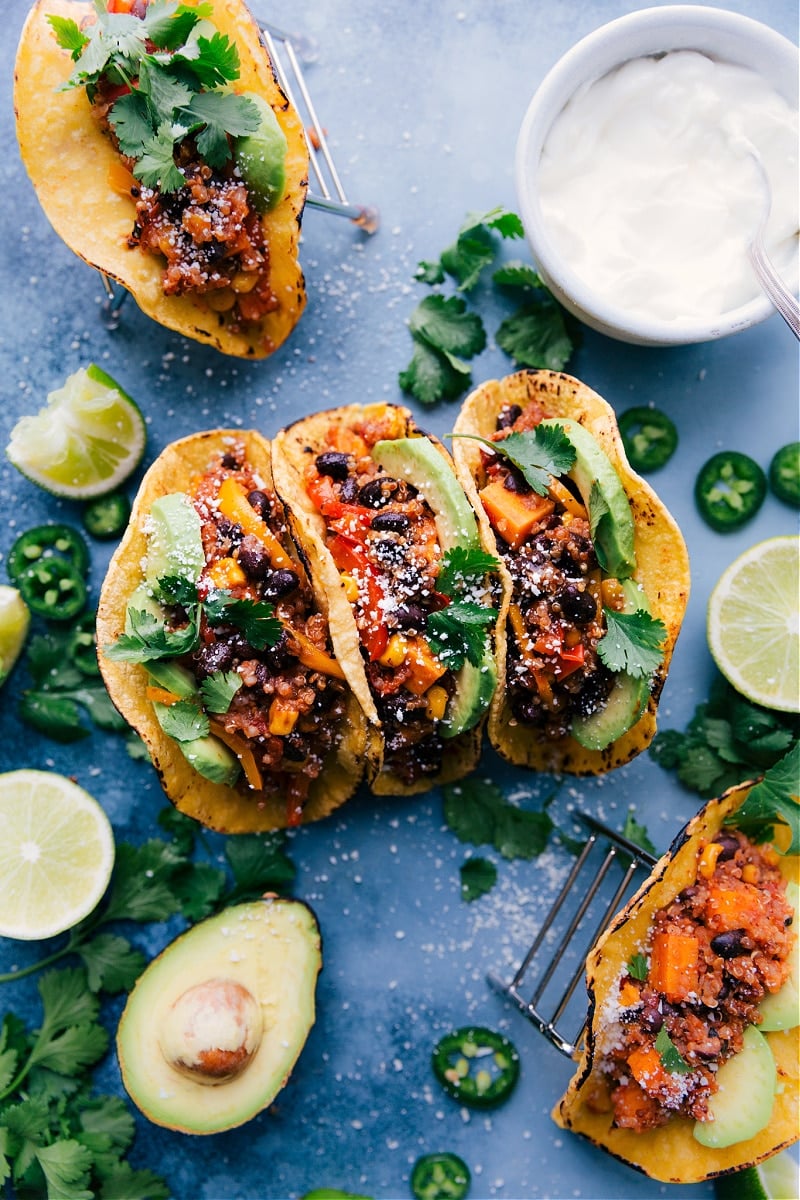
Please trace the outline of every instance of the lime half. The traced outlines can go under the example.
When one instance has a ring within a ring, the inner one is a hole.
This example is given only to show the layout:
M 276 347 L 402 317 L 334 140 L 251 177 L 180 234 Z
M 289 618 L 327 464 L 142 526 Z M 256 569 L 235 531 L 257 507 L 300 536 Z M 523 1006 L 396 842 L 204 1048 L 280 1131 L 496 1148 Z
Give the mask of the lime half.
M 714 1180 L 714 1189 L 716 1200 L 795 1200 L 800 1194 L 800 1174 L 797 1161 L 785 1150 L 758 1165 Z
M 736 559 L 721 576 L 708 601 L 707 632 L 710 651 L 719 669 L 737 691 L 754 703 L 776 710 L 790 712 L 800 712 L 800 537 L 783 535 L 756 544 Z
M 117 488 L 134 470 L 142 458 L 146 441 L 145 421 L 137 405 L 106 372 L 93 364 L 69 376 L 63 386 L 48 395 L 47 406 L 33 416 L 23 416 L 14 427 L 6 452 L 11 463 L 33 482 L 56 495 L 77 500 L 103 495 Z
M 0 687 L 2 685 L 13 667 L 20 653 L 28 631 L 30 620 L 30 612 L 18 589 L 7 585 L 0 585 Z
M 25 940 L 47 938 L 71 928 L 94 909 L 106 891 L 114 861 L 114 843 L 111 825 L 99 804 L 89 794 L 64 776 L 48 772 L 25 769 L 0 775 L 0 925 L 0 935 Z

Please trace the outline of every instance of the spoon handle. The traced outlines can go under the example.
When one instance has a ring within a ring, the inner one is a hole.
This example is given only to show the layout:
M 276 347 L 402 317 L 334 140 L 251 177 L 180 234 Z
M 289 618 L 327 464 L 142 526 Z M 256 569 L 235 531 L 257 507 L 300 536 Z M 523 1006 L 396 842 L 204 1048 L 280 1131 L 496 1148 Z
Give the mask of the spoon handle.
M 755 274 L 760 284 L 778 312 L 792 331 L 796 338 L 800 339 L 800 304 L 785 285 L 773 266 L 765 251 L 762 240 L 757 237 L 749 246 L 748 255 Z

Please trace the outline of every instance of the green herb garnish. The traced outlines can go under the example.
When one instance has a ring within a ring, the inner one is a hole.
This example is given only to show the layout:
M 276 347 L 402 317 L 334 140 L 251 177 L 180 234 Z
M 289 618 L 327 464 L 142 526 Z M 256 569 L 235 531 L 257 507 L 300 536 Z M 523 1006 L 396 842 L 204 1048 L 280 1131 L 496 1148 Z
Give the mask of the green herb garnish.
M 228 712 L 233 698 L 242 686 L 242 680 L 238 672 L 231 672 L 215 671 L 201 683 L 201 691 L 205 708 L 212 713 L 223 714 Z
M 457 601 L 429 615 L 426 622 L 426 633 L 432 649 L 443 665 L 453 670 L 460 670 L 466 661 L 475 666 L 481 666 L 486 650 L 486 629 L 495 622 L 498 613 L 495 609 L 467 601 Z
M 647 957 L 640 953 L 635 953 L 628 961 L 626 965 L 627 973 L 633 978 L 641 982 L 647 980 L 648 970 Z
M 561 424 L 538 425 L 534 430 L 512 433 L 496 442 L 474 435 L 458 435 L 483 443 L 499 456 L 507 459 L 520 470 L 529 486 L 539 495 L 547 495 L 551 478 L 568 473 L 575 461 L 577 452 Z
M 790 844 L 784 852 L 793 855 L 800 854 L 800 742 L 795 742 L 791 750 L 764 774 L 763 778 L 752 787 L 746 799 L 736 812 L 725 818 L 725 824 L 733 825 L 755 842 L 767 841 L 775 837 L 775 825 L 787 825 L 791 834 Z
M 635 678 L 648 679 L 657 669 L 663 658 L 663 645 L 667 632 L 664 622 L 641 609 L 631 613 L 620 613 L 605 607 L 603 611 L 606 623 L 606 632 L 597 645 L 598 655 L 606 666 L 615 673 L 624 672 Z
M 494 863 L 482 857 L 475 857 L 467 860 L 460 868 L 461 898 L 467 902 L 471 902 L 490 891 L 497 881 L 497 869 Z
M 84 663 L 85 650 L 83 642 L 77 643 L 76 635 L 86 636 L 86 617 L 82 616 L 65 630 L 33 636 L 27 650 L 26 663 L 34 684 L 33 688 L 24 691 L 18 705 L 18 713 L 22 721 L 54 740 L 67 744 L 88 736 L 90 731 L 81 718 L 87 714 L 95 726 L 104 730 L 120 732 L 128 727 L 111 702 L 102 680 L 77 663 Z M 96 671 L 92 658 L 92 670 Z
M 500 789 L 488 780 L 472 777 L 443 788 L 444 814 L 447 825 L 461 841 L 475 845 L 492 845 L 506 859 L 532 859 L 543 853 L 554 824 L 547 811 L 528 811 L 506 801 Z
M 436 293 L 423 299 L 411 315 L 409 325 L 415 345 L 413 357 L 406 370 L 401 373 L 399 381 L 402 389 L 411 394 L 422 404 L 432 404 L 443 398 L 458 398 L 472 382 L 470 368 L 463 358 L 471 358 L 485 348 L 486 336 L 481 318 L 476 314 L 467 312 L 464 300 L 456 296 L 448 298 Z
M 455 546 L 446 551 L 442 560 L 442 565 L 436 583 L 437 591 L 452 598 L 457 596 L 467 587 L 481 582 L 487 574 L 497 569 L 499 562 L 495 556 L 479 548 Z
M 655 1047 L 659 1054 L 664 1069 L 673 1074 L 687 1074 L 693 1069 L 682 1056 L 674 1043 L 669 1036 L 665 1026 L 662 1026 L 655 1040 Z

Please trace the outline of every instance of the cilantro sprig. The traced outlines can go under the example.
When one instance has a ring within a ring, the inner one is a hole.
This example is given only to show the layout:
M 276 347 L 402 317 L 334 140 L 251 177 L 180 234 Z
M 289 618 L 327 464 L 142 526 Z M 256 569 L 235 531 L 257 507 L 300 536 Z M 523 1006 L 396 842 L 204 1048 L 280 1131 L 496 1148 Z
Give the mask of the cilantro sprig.
M 661 620 L 642 609 L 624 614 L 604 606 L 603 611 L 606 623 L 606 632 L 597 645 L 597 654 L 611 672 L 628 674 L 637 679 L 649 679 L 663 660 L 663 646 L 667 633 L 666 627 Z
M 551 478 L 568 473 L 575 461 L 576 451 L 563 427 L 559 424 L 537 426 L 532 430 L 511 433 L 506 437 L 495 442 L 476 435 L 462 434 L 458 436 L 480 441 L 500 457 L 506 458 L 519 469 L 529 486 L 539 495 L 547 495 Z
M 639 951 L 631 956 L 626 965 L 627 972 L 630 976 L 638 981 L 642 982 L 647 979 L 648 971 L 648 965 L 646 956 Z
M 775 836 L 776 826 L 786 825 L 790 832 L 790 843 L 785 852 L 794 855 L 800 853 L 800 741 L 796 741 L 789 752 L 767 771 L 761 780 L 752 787 L 746 799 L 737 811 L 725 818 L 725 822 L 739 829 L 754 841 L 758 842 L 770 840 Z
M 445 553 L 437 580 L 437 591 L 451 600 L 450 605 L 427 616 L 426 633 L 432 649 L 443 664 L 453 670 L 460 670 L 466 662 L 480 667 L 486 651 L 486 631 L 497 618 L 497 610 L 463 596 L 472 589 L 483 584 L 487 574 L 497 567 L 498 560 L 478 547 L 452 547 Z
M 529 860 L 539 856 L 544 851 L 551 833 L 555 827 L 545 805 L 542 811 L 533 811 L 522 808 L 507 801 L 498 787 L 490 781 L 473 776 L 443 788 L 444 812 L 445 822 L 460 841 L 477 846 L 491 845 L 505 858 L 511 860 L 518 858 Z
M 66 629 L 55 629 L 33 636 L 28 644 L 25 662 L 34 687 L 24 690 L 18 704 L 18 714 L 23 722 L 56 741 L 67 744 L 89 736 L 90 730 L 83 719 L 85 713 L 95 727 L 108 731 L 123 732 L 128 726 L 114 707 L 84 642 L 90 647 L 94 637 L 94 624 L 91 618 L 91 632 L 87 632 L 87 619 L 84 615 Z
M 188 137 L 194 137 L 198 152 L 212 168 L 221 168 L 232 156 L 231 139 L 256 131 L 261 120 L 253 100 L 227 90 L 241 72 L 236 43 L 217 31 L 207 38 L 197 27 L 201 19 L 214 16 L 211 4 L 190 5 L 161 0 L 148 6 L 143 18 L 107 11 L 98 4 L 94 22 L 83 31 L 72 18 L 47 17 L 59 45 L 70 52 L 75 66 L 63 89 L 86 86 L 91 100 L 102 78 L 129 89 L 110 106 L 107 117 L 123 155 L 134 160 L 133 174 L 146 186 L 168 193 L 181 189 L 186 180 L 175 162 L 175 150 Z

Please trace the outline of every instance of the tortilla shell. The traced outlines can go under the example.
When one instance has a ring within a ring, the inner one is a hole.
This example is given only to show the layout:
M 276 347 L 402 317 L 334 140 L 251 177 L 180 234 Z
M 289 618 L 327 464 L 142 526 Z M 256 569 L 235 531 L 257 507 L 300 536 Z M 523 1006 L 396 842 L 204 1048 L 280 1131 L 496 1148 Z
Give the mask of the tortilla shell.
M 355 404 L 318 413 L 302 419 L 278 433 L 273 442 L 273 470 L 276 490 L 289 517 L 290 529 L 309 565 L 309 570 L 319 589 L 327 594 L 329 627 L 336 656 L 371 725 L 367 775 L 372 791 L 379 795 L 407 795 L 426 791 L 435 786 L 461 779 L 476 766 L 480 753 L 482 723 L 447 741 L 441 771 L 434 776 L 427 775 L 409 786 L 383 766 L 383 739 L 378 712 L 371 692 L 361 651 L 357 625 L 337 567 L 326 543 L 326 521 L 309 496 L 305 486 L 306 468 L 327 445 L 326 436 L 333 424 L 349 427 L 363 419 L 364 407 Z M 410 411 L 402 406 L 380 406 L 393 409 L 396 419 L 395 438 L 430 436 L 418 427 Z M 450 455 L 436 439 L 430 438 L 450 464 Z
M 523 371 L 483 384 L 466 399 L 454 427 L 454 434 L 473 434 L 489 439 L 496 430 L 496 420 L 502 406 L 516 404 L 523 408 L 530 400 L 538 400 L 547 416 L 573 419 L 590 431 L 616 469 L 630 501 L 635 528 L 636 576 L 649 600 L 652 616 L 662 619 L 667 629 L 663 660 L 652 681 L 648 704 L 639 721 L 602 751 L 586 749 L 571 737 L 553 739 L 513 718 L 505 687 L 507 646 L 506 623 L 513 590 L 511 577 L 497 548 L 496 538 L 478 494 L 485 482 L 480 443 L 461 437 L 453 437 L 453 453 L 457 474 L 477 514 L 484 547 L 499 558 L 504 591 L 496 637 L 498 684 L 488 719 L 488 733 L 492 746 L 510 762 L 544 772 L 596 775 L 625 764 L 648 746 L 655 734 L 657 706 L 688 601 L 690 578 L 687 549 L 677 524 L 648 484 L 629 467 L 612 407 L 590 388 L 573 377 L 549 371 Z
M 60 48 L 45 16 L 58 15 L 79 21 L 93 10 L 91 4 L 64 0 L 37 0 L 24 25 L 16 58 L 14 99 L 20 152 L 43 208 L 55 231 L 79 257 L 130 291 L 143 311 L 161 324 L 231 355 L 258 358 L 271 354 L 286 339 L 302 314 L 306 300 L 303 276 L 298 261 L 300 222 L 307 189 L 308 153 L 300 119 L 279 86 L 259 30 L 242 0 L 213 0 L 215 25 L 237 43 L 242 67 L 236 90 L 255 92 L 270 104 L 288 141 L 285 194 L 277 205 L 261 217 L 270 251 L 270 280 L 280 306 L 257 322 L 234 333 L 223 314 L 215 313 L 199 295 L 164 295 L 161 281 L 164 264 L 160 257 L 127 245 L 136 214 L 133 199 L 112 189 L 109 173 L 119 169 L 120 157 L 93 117 L 84 87 L 58 91 L 74 67 L 69 54 Z
M 152 503 L 161 495 L 192 489 L 193 484 L 207 469 L 211 459 L 233 441 L 245 443 L 247 459 L 271 490 L 270 444 L 257 433 L 238 430 L 213 430 L 188 437 L 169 445 L 148 469 L 134 503 L 129 526 L 113 557 L 101 591 L 97 619 L 98 656 L 104 680 L 114 705 L 145 741 L 168 798 L 181 812 L 222 833 L 262 832 L 286 827 L 286 802 L 272 796 L 259 796 L 244 784 L 236 788 L 214 783 L 195 772 L 174 740 L 162 731 L 151 703 L 146 697 L 147 675 L 144 666 L 109 660 L 101 651 L 123 633 L 128 599 L 142 580 L 142 564 L 147 548 L 145 528 Z M 302 817 L 303 824 L 326 817 L 352 795 L 361 779 L 366 738 L 366 722 L 356 697 L 350 693 L 343 721 L 344 734 L 336 753 L 331 755 L 319 777 L 312 783 Z
M 750 1139 L 722 1149 L 705 1148 L 693 1137 L 693 1120 L 675 1117 L 666 1126 L 642 1132 L 611 1127 L 611 1113 L 595 1113 L 585 1102 L 593 1085 L 593 1060 L 602 1043 L 604 1002 L 612 994 L 631 956 L 645 946 L 654 913 L 671 902 L 680 891 L 695 881 L 700 843 L 715 838 L 726 816 L 736 812 L 749 794 L 750 783 L 727 791 L 721 798 L 709 802 L 681 832 L 646 881 L 597 942 L 586 960 L 590 1024 L 576 1075 L 552 1115 L 557 1124 L 582 1135 L 642 1172 L 663 1182 L 692 1183 L 757 1164 L 797 1140 L 800 1117 L 798 1106 L 800 1028 L 764 1033 L 776 1061 L 778 1084 L 772 1116 L 768 1126 Z M 780 868 L 788 880 L 800 881 L 800 857 L 783 855 Z

